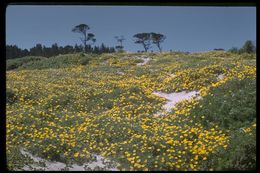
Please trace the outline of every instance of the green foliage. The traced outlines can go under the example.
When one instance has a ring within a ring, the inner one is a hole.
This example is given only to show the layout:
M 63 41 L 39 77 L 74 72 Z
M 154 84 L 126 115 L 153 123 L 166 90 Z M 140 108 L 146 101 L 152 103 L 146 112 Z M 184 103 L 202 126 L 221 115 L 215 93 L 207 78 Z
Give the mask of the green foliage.
M 149 48 L 150 48 L 151 44 L 151 37 L 150 33 L 138 33 L 133 36 L 135 39 L 135 41 L 133 41 L 137 44 L 141 44 L 144 48 L 146 53 Z
M 123 41 L 126 39 L 122 36 L 118 37 L 120 36 L 115 36 L 115 38 L 117 41 L 119 45 L 118 45 L 115 47 L 119 53 L 123 53 L 124 52 L 123 48 L 124 50 Z
M 202 57 L 191 56 L 191 57 L 184 60 L 180 59 L 182 58 L 177 59 L 178 62 L 181 62 L 181 69 L 185 69 L 196 68 L 204 67 L 208 65 L 210 65 L 219 61 L 215 59 L 210 59 Z
M 228 147 L 224 150 L 220 148 L 216 153 L 210 155 L 208 161 L 204 166 L 206 170 L 208 167 L 212 167 L 217 171 L 254 171 L 256 168 L 256 129 L 251 127 L 251 131 L 249 132 L 243 132 L 242 128 L 235 130 L 229 131 L 230 135 L 229 142 L 230 140 Z
M 252 54 L 256 53 L 256 47 L 252 41 L 251 40 L 247 40 L 241 48 L 239 49 L 236 47 L 232 47 L 232 48 L 228 50 L 228 52 L 238 54 L 244 54 L 242 53 Z
M 23 50 L 19 48 L 15 45 L 6 45 L 6 59 L 18 58 L 27 56 L 29 55 L 29 51 L 26 49 Z
M 228 52 L 233 53 L 239 53 L 239 49 L 236 47 L 232 47 L 232 48 L 228 50 Z
M 251 53 L 241 53 L 238 57 L 238 58 L 245 59 L 256 59 L 256 55 Z
M 11 171 L 21 169 L 26 165 L 33 163 L 33 160 L 30 158 L 23 155 L 20 150 L 19 147 L 14 147 L 10 148 L 9 152 L 7 152 L 7 169 Z
M 191 115 L 197 118 L 204 114 L 205 118 L 200 118 L 202 123 L 206 127 L 213 127 L 217 124 L 225 131 L 230 134 L 230 140 L 229 147 L 225 150 L 219 150 L 216 155 L 212 156 L 207 166 L 216 167 L 216 170 L 254 170 L 256 167 L 256 153 L 255 128 L 249 133 L 242 130 L 250 126 L 255 123 L 256 117 L 256 84 L 254 79 L 246 78 L 242 80 L 235 79 L 231 80 L 224 84 L 218 87 L 214 88 L 210 90 L 211 95 L 205 97 L 199 102 L 202 103 L 192 111 Z
M 34 56 L 29 56 L 27 57 L 20 58 L 14 59 L 8 59 L 6 63 L 6 70 L 12 70 L 20 67 L 27 64 L 36 62 L 37 61 L 46 60 L 48 59 L 44 57 Z
M 81 59 L 80 58 L 80 63 L 81 65 L 85 65 L 90 64 L 88 63 L 92 60 L 91 59 L 90 57 L 85 57 Z
M 213 96 L 209 95 L 202 99 L 201 102 L 202 107 L 197 107 L 193 112 L 194 115 L 204 115 L 206 116 L 205 120 L 202 120 L 203 124 L 206 126 L 217 123 L 224 129 L 236 129 L 242 127 L 243 125 L 252 123 L 255 119 L 256 115 L 255 102 L 256 104 L 256 85 L 255 80 L 247 78 L 240 81 L 241 80 L 234 79 L 229 81 L 223 85 L 211 89 L 210 92 Z
M 249 41 L 246 41 L 241 49 L 241 52 L 244 53 L 255 53 L 255 47 L 252 41 L 248 40 Z
M 24 147 L 33 154 L 48 160 L 59 161 L 66 163 L 71 162 L 83 163 L 92 159 L 87 152 L 101 154 L 118 162 L 125 170 L 131 170 L 133 165 L 129 160 L 135 156 L 139 157 L 141 163 L 149 170 L 192 170 L 197 164 L 197 170 L 255 170 L 255 157 L 256 143 L 255 130 L 246 130 L 254 125 L 256 117 L 256 85 L 253 77 L 242 79 L 237 76 L 241 74 L 246 76 L 255 75 L 249 70 L 255 66 L 246 66 L 249 72 L 240 71 L 240 66 L 234 62 L 240 61 L 243 67 L 245 62 L 256 63 L 250 54 L 235 54 L 216 51 L 198 54 L 185 54 L 180 52 L 156 54 L 152 53 L 139 54 L 135 53 L 131 54 L 122 53 L 97 55 L 93 54 L 71 54 L 33 61 L 18 66 L 18 71 L 8 71 L 7 107 L 9 147 L 18 146 Z M 152 94 L 155 90 L 167 92 L 189 90 L 198 90 L 213 86 L 201 100 L 188 102 L 183 106 L 161 117 L 152 116 L 162 109 L 165 100 Z M 11 147 L 8 154 L 8 162 L 10 170 L 18 169 L 27 162 L 17 149 Z M 230 71 L 233 75 L 227 80 L 219 85 L 212 85 L 218 81 L 217 76 L 222 73 L 227 77 Z M 134 58 L 146 55 L 152 59 L 147 66 L 135 66 L 144 60 Z M 181 160 L 181 168 L 169 165 L 176 162 L 175 157 Z M 198 165 L 194 156 L 198 153 Z M 194 133 L 190 130 L 196 126 Z M 191 146 L 184 142 L 192 142 Z M 88 151 L 83 155 L 84 148 Z M 221 132 L 224 136 L 216 135 Z M 234 67 L 238 71 L 231 71 Z M 184 133 L 183 139 L 179 136 Z M 188 163 L 193 163 L 190 168 Z M 220 145 L 219 141 L 225 142 Z M 172 156 L 171 160 L 167 155 Z M 21 100 L 16 104 L 16 100 Z M 147 163 L 142 162 L 147 159 Z
M 82 54 L 67 54 L 65 55 L 61 55 L 54 57 L 49 58 L 47 59 L 43 59 L 39 61 L 32 61 L 22 65 L 19 69 L 40 69 L 57 68 L 63 68 L 76 65 L 87 65 L 91 61 L 91 57 L 94 55 L 86 55 L 82 56 Z
M 76 26 L 72 29 L 72 32 L 79 33 L 82 35 L 82 39 L 81 37 L 80 39 L 82 42 L 84 46 L 84 51 L 87 52 L 87 42 L 90 41 L 92 42 L 92 45 L 95 41 L 96 43 L 95 35 L 92 33 L 87 33 L 87 31 L 91 28 L 88 25 L 84 24 L 80 24 Z
M 134 63 L 143 63 L 145 61 L 142 59 L 136 59 L 135 58 Z
M 85 55 L 84 51 L 83 53 L 82 51 L 80 54 L 81 57 L 84 57 Z
M 6 70 L 12 70 L 17 68 L 22 64 L 16 63 L 11 63 L 7 65 Z
M 17 97 L 13 91 L 9 89 L 7 89 L 6 92 L 6 102 L 10 104 L 14 103 L 17 99 Z
M 158 33 L 152 33 L 154 32 L 150 33 L 151 35 L 151 39 L 154 45 L 155 44 L 158 48 L 161 53 L 162 51 L 161 43 L 166 39 L 166 36 L 162 34 Z
M 136 67 L 134 73 L 135 76 L 139 77 L 143 75 L 146 75 L 150 73 L 148 69 L 141 67 Z
M 127 51 L 123 50 L 123 48 L 119 50 L 118 49 L 118 53 L 125 53 Z
M 217 166 L 218 164 L 217 170 L 236 170 L 251 171 L 256 169 L 256 142 L 255 138 L 256 134 L 254 129 L 252 135 L 250 135 L 244 132 L 240 129 L 241 130 L 232 131 L 231 134 L 230 142 L 229 146 L 226 151 L 220 151 L 218 158 L 221 158 L 216 160 L 218 160 Z
M 158 33 L 151 32 L 149 33 L 138 33 L 133 36 L 135 38 L 134 42 L 137 44 L 141 44 L 144 48 L 146 53 L 151 47 L 151 44 L 155 44 L 158 48 L 161 53 L 162 51 L 161 43 L 166 39 L 166 36 L 162 34 Z

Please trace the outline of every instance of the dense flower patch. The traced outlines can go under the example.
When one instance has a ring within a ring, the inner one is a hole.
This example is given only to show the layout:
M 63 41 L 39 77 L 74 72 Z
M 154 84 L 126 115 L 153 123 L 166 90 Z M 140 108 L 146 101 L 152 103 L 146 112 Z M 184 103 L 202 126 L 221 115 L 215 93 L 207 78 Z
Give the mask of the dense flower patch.
M 76 162 L 81 163 L 93 160 L 92 154 L 97 153 L 118 163 L 118 169 L 123 170 L 213 170 L 217 168 L 210 164 L 212 157 L 220 151 L 228 148 L 230 140 L 230 132 L 216 125 L 212 127 L 206 126 L 202 123 L 207 115 L 190 115 L 194 108 L 200 106 L 200 101 L 195 98 L 178 103 L 175 108 L 164 116 L 155 118 L 153 115 L 161 109 L 166 100 L 153 94 L 155 90 L 166 92 L 191 91 L 199 91 L 201 97 L 215 97 L 211 92 L 211 88 L 217 88 L 231 80 L 241 80 L 248 78 L 255 80 L 256 74 L 256 69 L 254 65 L 246 65 L 243 59 L 238 60 L 230 55 L 223 54 L 212 57 L 227 56 L 227 60 L 212 59 L 195 56 L 178 54 L 162 54 L 169 63 L 159 63 L 161 57 L 156 54 L 151 54 L 151 61 L 141 67 L 136 65 L 130 54 L 128 58 L 121 58 L 115 55 L 105 55 L 100 58 L 92 59 L 88 65 L 74 65 L 61 68 L 33 69 L 28 70 L 23 69 L 7 72 L 7 88 L 13 98 L 12 102 L 7 102 L 6 117 L 8 166 L 11 170 L 21 168 L 16 165 L 20 158 L 11 157 L 16 148 L 25 148 L 40 157 L 65 163 Z M 255 123 L 241 130 L 252 136 L 252 128 L 255 128 Z M 200 64 L 186 68 L 193 62 Z M 125 73 L 121 75 L 116 74 L 118 70 Z M 217 78 L 220 74 L 224 76 L 221 80 Z

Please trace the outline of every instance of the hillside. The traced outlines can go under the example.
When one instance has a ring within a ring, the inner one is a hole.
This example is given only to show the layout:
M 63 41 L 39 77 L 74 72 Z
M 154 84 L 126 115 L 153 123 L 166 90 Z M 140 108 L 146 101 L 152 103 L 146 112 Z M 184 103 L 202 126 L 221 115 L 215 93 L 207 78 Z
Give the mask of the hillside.
M 7 163 L 10 170 L 32 169 L 63 170 L 84 170 L 84 164 L 88 165 L 87 170 L 208 170 L 250 170 L 255 169 L 256 151 L 256 55 L 227 53 L 220 51 L 187 54 L 179 52 L 147 53 L 118 53 L 97 55 L 93 54 L 68 54 L 49 58 L 39 57 L 28 57 L 7 60 L 6 118 L 7 140 Z M 48 163 L 45 166 L 29 157 L 25 157 L 24 150 Z M 99 161 L 94 162 L 98 168 L 87 164 L 102 157 L 112 163 L 103 164 Z M 58 162 L 59 166 L 47 167 Z

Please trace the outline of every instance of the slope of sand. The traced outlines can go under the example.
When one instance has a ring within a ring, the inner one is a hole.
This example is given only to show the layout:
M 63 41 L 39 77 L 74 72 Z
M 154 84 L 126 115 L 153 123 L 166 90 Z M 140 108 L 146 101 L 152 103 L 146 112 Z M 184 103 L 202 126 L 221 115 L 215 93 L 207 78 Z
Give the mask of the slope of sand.
M 22 149 L 20 150 L 23 155 L 26 155 L 32 159 L 33 159 L 33 161 L 38 163 L 40 162 L 44 162 L 45 164 L 45 166 L 35 165 L 29 165 L 33 168 L 31 169 L 28 165 L 27 165 L 23 167 L 23 171 L 24 170 L 32 171 L 32 169 L 49 171 L 60 171 L 65 169 L 66 168 L 66 164 L 59 162 L 54 162 L 43 159 L 39 157 L 34 156 L 30 153 Z M 92 170 L 96 168 L 96 167 L 103 168 L 106 170 L 113 171 L 118 171 L 118 170 L 115 166 L 111 166 L 109 169 L 106 163 L 110 164 L 109 163 L 110 161 L 103 157 L 95 154 L 92 154 L 96 157 L 96 161 L 90 162 L 91 163 L 86 163 L 82 165 L 73 164 L 66 169 L 69 171 L 85 171 L 85 169 L 83 168 L 87 167 L 91 169 Z
M 172 108 L 174 108 L 176 103 L 177 103 L 186 99 L 189 99 L 193 97 L 194 96 L 196 96 L 200 93 L 196 91 L 187 92 L 185 91 L 181 91 L 183 92 L 174 93 L 166 94 L 168 93 L 158 92 L 153 92 L 153 94 L 158 95 L 156 96 L 162 97 L 168 100 L 165 105 L 162 106 L 162 107 L 166 112 L 170 112 Z
M 148 57 L 141 57 L 140 59 L 144 60 L 145 61 L 141 63 L 137 63 L 137 66 L 141 66 L 146 64 L 147 63 L 152 59 Z

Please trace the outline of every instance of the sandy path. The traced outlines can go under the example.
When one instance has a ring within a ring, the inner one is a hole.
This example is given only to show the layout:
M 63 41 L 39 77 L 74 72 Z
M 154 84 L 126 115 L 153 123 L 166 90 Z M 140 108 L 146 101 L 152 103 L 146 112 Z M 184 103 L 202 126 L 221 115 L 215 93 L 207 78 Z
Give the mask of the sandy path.
M 147 63 L 152 59 L 148 57 L 142 57 L 138 59 L 141 59 L 145 61 L 141 63 L 137 63 L 137 66 L 141 66 L 146 64 Z
M 112 165 L 109 169 L 108 166 L 104 163 L 108 163 L 111 162 L 107 159 L 99 155 L 93 154 L 96 158 L 96 161 L 95 161 L 81 165 L 73 164 L 66 169 L 69 171 L 85 171 L 84 167 L 86 167 L 86 166 L 92 170 L 96 168 L 95 167 L 105 168 L 105 170 L 114 171 L 118 171 L 118 169 Z M 29 157 L 35 161 L 33 162 L 44 162 L 46 166 L 45 167 L 37 165 L 29 165 L 34 169 L 38 170 L 53 171 L 61 171 L 61 170 L 66 168 L 66 164 L 59 162 L 53 162 L 43 159 L 39 157 L 34 156 L 30 153 L 22 149 L 20 150 L 23 155 L 27 155 Z M 32 169 L 27 165 L 23 167 L 23 171 L 24 170 L 32 171 Z
M 222 80 L 224 78 L 224 74 L 221 74 L 217 76 L 218 80 Z
M 185 91 L 181 91 L 183 92 L 174 93 L 166 94 L 168 93 L 158 92 L 153 92 L 153 94 L 158 95 L 156 96 L 162 97 L 168 100 L 165 105 L 162 106 L 163 109 L 167 112 L 171 112 L 171 109 L 175 107 L 175 104 L 181 101 L 192 98 L 194 96 L 196 96 L 200 93 L 196 91 L 187 92 Z

